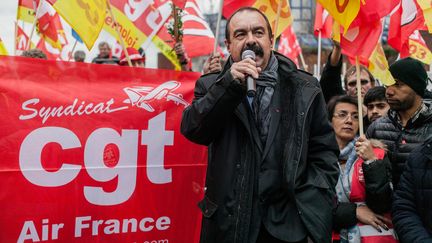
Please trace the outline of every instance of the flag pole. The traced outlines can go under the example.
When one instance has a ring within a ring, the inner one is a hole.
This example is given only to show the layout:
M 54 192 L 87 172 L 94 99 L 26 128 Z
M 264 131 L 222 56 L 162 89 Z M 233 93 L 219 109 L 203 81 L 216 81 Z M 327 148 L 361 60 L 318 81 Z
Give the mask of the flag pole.
M 275 50 L 277 36 L 277 32 L 280 18 L 280 16 L 282 5 L 283 0 L 279 0 L 278 4 L 276 20 L 275 21 L 274 29 L 273 46 L 273 50 Z
M 359 123 L 359 135 L 362 136 L 364 135 L 363 126 L 363 109 L 361 93 L 360 71 L 359 57 L 357 56 L 356 56 L 356 78 L 357 96 L 358 107 Z
M 308 67 L 305 62 L 302 52 L 301 50 L 299 54 L 302 65 L 305 71 L 308 71 Z
M 77 45 L 78 40 L 76 39 L 75 38 L 75 42 L 72 49 L 71 53 L 68 58 L 68 61 L 71 61 L 72 56 L 75 49 Z
M 320 29 L 318 32 L 318 45 L 317 62 L 317 75 L 320 77 L 321 58 L 321 53 L 322 43 L 321 39 L 322 41 L 322 34 Z
M 35 16 L 32 26 L 31 32 L 29 38 L 29 42 L 27 43 L 27 47 L 24 49 L 29 50 L 31 48 L 32 38 L 32 37 L 34 33 L 35 27 L 36 29 L 37 17 L 38 13 L 42 4 L 42 1 L 39 1 L 35 14 Z
M 220 2 L 218 14 L 217 24 L 216 28 L 215 39 L 213 51 L 213 55 L 215 55 L 217 51 L 219 37 L 220 27 L 222 17 L 222 13 L 224 0 L 220 0 Z
M 118 28 L 118 23 L 116 20 L 111 8 L 110 0 L 106 0 L 107 6 L 107 8 L 110 14 L 112 19 L 115 24 L 115 29 L 117 33 L 124 52 L 129 66 L 132 67 L 132 64 L 129 55 L 127 51 L 126 46 L 120 32 Z

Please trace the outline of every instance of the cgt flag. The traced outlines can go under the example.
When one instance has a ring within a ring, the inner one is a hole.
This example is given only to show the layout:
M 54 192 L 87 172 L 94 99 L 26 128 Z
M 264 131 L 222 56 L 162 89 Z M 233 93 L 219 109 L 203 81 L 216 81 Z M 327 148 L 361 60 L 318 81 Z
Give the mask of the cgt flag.
M 341 42 L 342 53 L 352 58 L 359 57 L 364 60 L 368 60 L 370 56 L 374 50 L 378 42 L 381 35 L 382 29 L 382 21 L 378 21 L 369 25 L 352 27 L 346 31 L 346 34 L 340 36 Z
M 16 25 L 17 30 L 16 34 L 17 34 L 15 41 L 16 40 L 15 46 L 15 50 L 20 51 L 28 50 L 27 49 L 29 42 L 30 42 L 30 48 L 34 48 L 35 46 L 33 42 L 31 42 L 30 41 L 28 36 L 27 35 L 19 25 Z
M 85 0 L 47 0 L 56 10 L 71 27 L 81 36 L 83 41 L 88 49 L 90 50 L 93 46 L 100 33 L 104 24 L 107 8 L 107 0 L 91 0 L 93 1 Z
M 275 38 L 279 36 L 287 27 L 291 25 L 293 21 L 292 19 L 291 10 L 288 1 L 284 0 L 247 0 L 243 1 L 233 0 L 225 0 L 223 6 L 223 16 L 228 19 L 236 10 L 242 7 L 249 6 L 254 7 L 260 10 L 265 14 L 269 21 L 274 33 Z M 279 19 L 278 28 L 276 32 L 274 29 L 277 17 L 277 13 L 279 2 L 282 1 L 282 6 Z
M 408 41 L 409 36 L 416 30 L 425 28 L 424 24 L 425 22 L 424 18 L 414 1 L 416 0 L 401 0 L 401 2 L 398 6 L 395 12 L 391 15 L 390 20 L 388 38 L 388 44 L 400 52 L 404 43 Z
M 380 20 L 384 17 L 390 14 L 392 10 L 393 10 L 397 7 L 401 0 L 362 0 L 362 4 L 360 6 L 360 10 L 358 14 L 352 23 L 350 27 L 372 24 Z
M 206 55 L 212 54 L 215 39 L 214 35 L 209 26 L 205 20 L 203 15 L 198 5 L 195 0 L 187 0 L 182 18 L 183 26 L 183 37 L 182 41 L 187 54 L 190 58 Z M 174 43 L 172 39 L 168 33 L 167 29 L 164 25 L 160 30 L 157 35 L 161 40 L 163 40 L 170 45 L 171 49 L 174 47 Z
M 346 30 L 348 29 L 353 21 L 357 16 L 360 10 L 360 0 L 342 0 L 344 1 L 336 0 L 318 0 L 318 1 L 329 13 L 333 18 L 336 21 Z
M 53 47 L 57 49 L 61 50 L 63 46 L 67 44 L 66 36 L 58 14 L 49 4 L 44 1 L 46 0 L 41 0 L 39 9 L 36 16 L 37 20 L 37 25 L 40 36 Z
M 25 22 L 33 23 L 35 16 L 35 12 L 39 3 L 39 0 L 18 0 L 17 15 L 17 20 L 21 20 Z
M 0 181 L 5 184 L 0 194 L 0 224 L 2 228 L 1 242 L 199 242 L 201 212 L 197 205 L 204 195 L 204 186 L 207 157 L 206 147 L 190 143 L 180 132 L 180 123 L 183 109 L 192 102 L 194 85 L 199 73 L 125 67 L 28 59 L 20 57 L 1 57 L 0 62 L 0 109 L 2 116 L 0 123 Z
M 292 25 L 290 25 L 281 35 L 279 41 L 278 52 L 286 56 L 296 63 L 297 67 L 298 65 L 298 57 L 302 51 L 301 47 L 298 41 Z
M 420 30 L 415 30 L 410 36 L 407 42 L 405 42 L 400 53 L 401 58 L 407 57 L 410 56 L 413 58 L 418 60 L 428 65 L 432 64 L 432 54 L 425 42 L 419 31 Z

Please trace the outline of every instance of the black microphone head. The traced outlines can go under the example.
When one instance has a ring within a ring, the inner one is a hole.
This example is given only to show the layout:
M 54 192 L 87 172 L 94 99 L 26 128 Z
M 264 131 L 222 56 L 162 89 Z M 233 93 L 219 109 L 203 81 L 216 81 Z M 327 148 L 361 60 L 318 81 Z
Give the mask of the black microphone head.
M 250 50 L 245 50 L 244 52 L 243 50 L 242 56 L 242 60 L 246 59 L 247 58 L 251 58 L 252 60 L 256 60 L 255 59 L 256 56 L 254 51 Z

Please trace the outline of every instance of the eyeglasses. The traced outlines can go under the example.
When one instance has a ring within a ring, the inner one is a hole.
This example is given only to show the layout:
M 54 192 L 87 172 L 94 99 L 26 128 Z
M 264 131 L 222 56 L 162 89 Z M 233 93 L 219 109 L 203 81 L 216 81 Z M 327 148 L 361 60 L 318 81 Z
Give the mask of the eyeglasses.
M 359 117 L 358 113 L 351 113 L 351 114 L 345 111 L 341 111 L 334 113 L 334 115 L 333 116 L 339 119 L 343 120 L 347 119 L 348 116 L 350 116 L 352 120 L 357 121 L 359 120 Z

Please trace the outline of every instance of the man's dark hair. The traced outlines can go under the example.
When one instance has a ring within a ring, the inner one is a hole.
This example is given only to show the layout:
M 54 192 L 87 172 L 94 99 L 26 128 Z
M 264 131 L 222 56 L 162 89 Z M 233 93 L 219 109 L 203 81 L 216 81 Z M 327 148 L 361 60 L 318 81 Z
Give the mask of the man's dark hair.
M 358 105 L 357 99 L 354 97 L 347 95 L 342 95 L 338 96 L 335 96 L 331 98 L 327 105 L 328 117 L 331 122 L 335 109 L 336 105 L 340 103 L 346 103 L 351 104 L 357 107 Z
M 22 52 L 21 56 L 26 57 L 40 59 L 47 59 L 47 57 L 45 53 L 42 50 L 35 48 L 34 49 L 26 50 Z
M 356 66 L 351 66 L 346 72 L 346 74 L 343 81 L 344 81 L 345 89 L 347 89 L 348 76 L 349 77 L 350 77 L 356 73 Z M 369 80 L 371 83 L 371 84 L 375 85 L 375 79 L 373 75 L 371 73 L 365 66 L 361 65 L 360 66 L 360 72 L 364 71 L 368 74 Z
M 385 87 L 381 86 L 377 86 L 367 90 L 369 91 L 365 94 L 363 104 L 367 106 L 369 103 L 377 101 L 386 101 L 385 93 L 386 91 Z
M 226 23 L 225 33 L 225 37 L 227 41 L 230 41 L 230 38 L 229 25 L 233 16 L 240 12 L 246 11 L 257 12 L 265 19 L 268 31 L 269 36 L 270 40 L 273 36 L 272 29 L 268 19 L 265 14 L 260 11 L 259 9 L 252 7 L 242 7 L 235 11 L 228 19 Z

